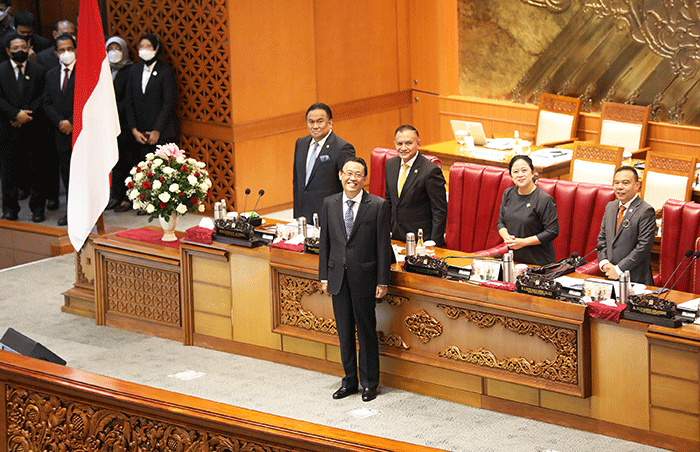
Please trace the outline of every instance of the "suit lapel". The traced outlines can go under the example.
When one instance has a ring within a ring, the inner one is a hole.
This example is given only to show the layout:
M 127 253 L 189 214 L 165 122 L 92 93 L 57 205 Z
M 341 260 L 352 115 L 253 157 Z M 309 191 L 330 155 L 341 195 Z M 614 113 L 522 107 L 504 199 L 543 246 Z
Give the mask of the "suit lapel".
M 349 237 L 348 241 L 354 236 L 359 226 L 358 226 L 368 210 L 370 201 L 369 194 L 363 190 L 362 200 L 361 200 L 359 208 L 353 224 L 353 228 Z
M 309 184 L 319 169 L 319 165 L 315 164 L 320 161 L 320 155 L 328 155 L 331 147 L 334 142 L 334 137 L 331 131 L 322 148 L 319 149 L 316 158 L 311 174 L 309 178 Z M 305 163 L 308 154 L 310 145 L 311 145 L 311 141 L 309 141 L 309 146 L 307 146 L 306 153 L 304 157 L 304 161 Z
M 641 202 L 641 198 L 639 196 L 630 204 L 629 208 L 625 210 L 622 221 L 619 228 L 617 230 L 615 236 L 616 240 L 624 229 L 623 225 L 627 223 L 628 224 L 635 213 L 638 207 Z M 617 216 L 614 217 L 613 223 L 613 227 L 615 227 L 617 222 Z M 619 210 L 619 204 L 618 206 L 618 212 Z
M 411 189 L 417 178 L 417 173 L 420 171 L 422 163 L 419 153 L 413 165 L 409 170 L 406 180 L 402 189 L 402 193 L 399 199 L 399 203 L 403 199 L 405 194 Z M 402 163 L 400 161 L 400 166 Z

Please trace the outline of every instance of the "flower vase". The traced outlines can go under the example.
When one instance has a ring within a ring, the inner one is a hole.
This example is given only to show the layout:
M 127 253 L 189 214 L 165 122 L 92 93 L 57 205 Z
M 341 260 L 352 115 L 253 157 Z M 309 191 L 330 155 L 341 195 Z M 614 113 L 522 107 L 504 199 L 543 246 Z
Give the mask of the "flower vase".
M 170 217 L 169 221 L 166 221 L 163 217 L 159 217 L 159 221 L 164 233 L 161 240 L 167 242 L 175 241 L 178 239 L 175 233 L 177 222 L 177 215 L 173 214 Z

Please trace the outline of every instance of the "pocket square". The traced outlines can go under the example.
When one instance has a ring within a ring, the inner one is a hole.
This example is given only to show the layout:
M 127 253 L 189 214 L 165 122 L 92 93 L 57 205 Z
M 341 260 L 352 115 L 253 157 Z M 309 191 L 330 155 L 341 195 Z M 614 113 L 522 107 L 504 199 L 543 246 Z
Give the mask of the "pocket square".
M 327 155 L 320 155 L 319 158 L 321 162 L 326 162 L 330 160 L 330 157 Z

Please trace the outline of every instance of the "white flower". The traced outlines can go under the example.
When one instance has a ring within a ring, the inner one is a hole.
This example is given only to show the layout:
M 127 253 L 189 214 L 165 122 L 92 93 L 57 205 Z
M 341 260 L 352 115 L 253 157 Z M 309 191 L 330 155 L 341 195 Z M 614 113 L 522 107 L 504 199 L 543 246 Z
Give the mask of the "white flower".
M 125 179 L 125 185 L 127 185 L 132 182 L 133 182 L 132 177 L 130 176 Z
M 164 192 L 160 194 L 159 193 L 158 197 L 162 202 L 166 203 L 171 199 L 171 195 L 167 192 Z
M 134 200 L 136 200 L 139 196 L 139 194 L 137 190 L 131 190 L 128 195 L 129 199 Z
M 187 180 L 191 185 L 196 185 L 197 183 L 197 178 L 193 175 L 189 174 L 191 175 L 188 175 Z
M 173 193 L 179 193 L 180 189 L 179 190 L 179 185 L 176 183 L 174 183 L 169 186 L 169 191 Z
M 205 211 L 205 207 L 204 204 L 200 204 L 198 207 L 199 212 L 203 212 Z
M 176 170 L 171 167 L 167 166 L 162 169 L 162 170 L 164 174 L 169 175 L 170 175 L 176 172 Z
M 196 166 L 200 169 L 201 169 L 205 168 L 206 164 L 203 162 L 196 162 Z
M 149 213 L 149 214 L 154 212 L 155 211 L 155 207 L 152 204 L 148 204 L 146 207 L 146 212 Z
M 147 153 L 145 157 L 148 160 L 152 160 L 154 158 L 155 154 L 153 153 Z
M 158 158 L 153 161 L 153 166 L 154 168 L 159 166 L 163 164 L 163 160 L 159 158 Z
M 185 163 L 186 159 L 183 157 L 177 157 L 177 159 L 176 160 L 178 164 L 182 164 Z
M 144 174 L 141 172 L 137 172 L 134 177 L 134 181 L 138 182 L 139 181 L 144 178 Z
M 183 204 L 179 204 L 176 208 L 175 210 L 179 213 L 181 214 L 185 214 L 187 211 L 187 207 Z
M 152 186 L 153 184 L 153 189 L 156 190 L 160 189 L 162 185 L 160 181 L 156 179 L 155 181 L 154 179 Z
M 134 200 L 133 205 L 133 209 L 138 210 L 142 208 L 143 206 L 139 200 Z
M 193 158 L 188 158 L 187 161 L 188 164 L 194 165 L 198 162 Z
M 130 170 L 130 174 L 132 175 L 135 175 L 136 173 L 136 167 L 134 167 Z

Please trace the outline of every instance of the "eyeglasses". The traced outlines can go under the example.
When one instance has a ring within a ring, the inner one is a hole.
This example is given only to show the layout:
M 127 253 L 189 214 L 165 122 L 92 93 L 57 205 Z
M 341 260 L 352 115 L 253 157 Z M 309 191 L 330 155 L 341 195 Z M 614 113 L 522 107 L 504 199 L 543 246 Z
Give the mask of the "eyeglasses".
M 365 177 L 364 173 L 348 171 L 341 171 L 342 173 L 348 177 L 350 177 L 354 176 L 358 179 L 364 178 Z

